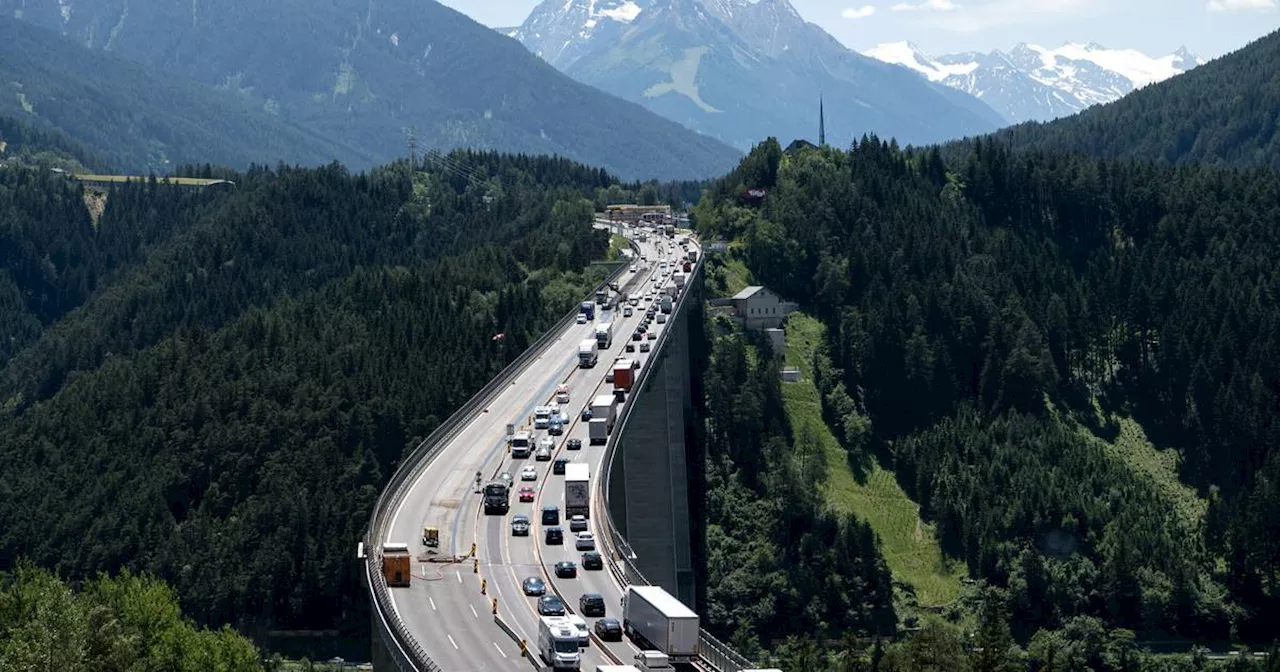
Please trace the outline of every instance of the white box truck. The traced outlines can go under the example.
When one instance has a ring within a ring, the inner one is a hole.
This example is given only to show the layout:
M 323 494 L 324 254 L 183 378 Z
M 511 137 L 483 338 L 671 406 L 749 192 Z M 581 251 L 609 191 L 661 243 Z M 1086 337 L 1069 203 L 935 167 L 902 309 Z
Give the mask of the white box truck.
M 580 647 L 578 634 L 565 616 L 553 617 L 544 616 L 539 619 L 538 641 L 538 653 L 553 670 L 580 670 Z
M 617 401 L 613 394 L 597 395 L 592 402 L 592 417 L 589 423 L 589 436 L 591 444 L 606 443 L 616 421 Z
M 699 618 L 696 613 L 662 588 L 657 586 L 628 586 L 623 603 L 623 630 L 643 648 L 656 650 L 665 654 L 674 662 L 693 662 L 697 658 L 699 634 Z
M 596 325 L 595 335 L 597 343 L 600 349 L 606 349 L 610 348 L 612 344 L 613 322 L 603 322 Z
M 591 368 L 595 366 L 598 358 L 598 344 L 596 339 L 584 339 L 580 344 L 578 349 L 579 359 L 579 368 Z
M 565 515 L 568 519 L 575 515 L 583 515 L 586 519 L 590 517 L 589 507 L 590 493 L 590 469 L 587 463 L 573 462 L 565 465 L 565 500 L 564 507 Z

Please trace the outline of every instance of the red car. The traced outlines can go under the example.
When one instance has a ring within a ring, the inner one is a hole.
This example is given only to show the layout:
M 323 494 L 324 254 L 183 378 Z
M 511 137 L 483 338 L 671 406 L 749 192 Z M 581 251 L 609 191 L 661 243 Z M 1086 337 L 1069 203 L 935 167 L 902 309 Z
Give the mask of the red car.
M 519 493 L 519 501 L 523 503 L 526 502 L 533 502 L 535 498 L 535 492 L 533 486 L 525 486 L 520 488 Z

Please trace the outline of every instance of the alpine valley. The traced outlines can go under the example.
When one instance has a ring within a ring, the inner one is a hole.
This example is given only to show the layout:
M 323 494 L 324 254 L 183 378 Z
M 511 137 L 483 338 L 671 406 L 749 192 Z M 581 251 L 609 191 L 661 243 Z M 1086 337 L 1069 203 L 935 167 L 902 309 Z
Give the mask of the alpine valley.
M 868 56 L 905 67 L 922 75 L 928 80 L 968 93 L 982 100 L 1001 114 L 1008 122 L 1045 121 L 1074 114 L 1093 105 L 1110 103 L 1137 89 L 1173 77 L 1205 62 L 1182 46 L 1171 54 L 1155 58 L 1133 49 L 1109 49 L 1095 43 L 1066 43 L 1054 50 L 1022 42 L 1008 52 L 994 50 L 989 53 L 971 52 L 930 56 L 909 42 L 879 44 L 863 53 Z
M 826 140 L 841 147 L 866 134 L 895 138 L 902 143 L 923 144 L 988 132 L 1006 124 L 1001 115 L 976 98 L 850 50 L 819 27 L 805 21 L 787 0 L 544 0 L 520 27 L 505 30 L 530 50 L 575 79 L 643 105 L 669 119 L 745 150 L 767 135 L 787 139 L 816 137 L 820 96 L 825 102 Z

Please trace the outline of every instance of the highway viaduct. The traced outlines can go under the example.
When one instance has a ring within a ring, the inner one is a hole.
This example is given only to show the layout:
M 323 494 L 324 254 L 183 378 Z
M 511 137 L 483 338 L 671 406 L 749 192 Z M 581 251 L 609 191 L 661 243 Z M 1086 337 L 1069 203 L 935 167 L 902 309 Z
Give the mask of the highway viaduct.
M 625 353 L 641 361 L 636 387 L 621 407 L 618 425 L 605 446 L 566 453 L 567 439 L 586 436 L 585 423 L 575 423 L 557 445 L 557 455 L 591 463 L 593 511 L 591 527 L 605 556 L 605 572 L 580 571 L 578 580 L 559 580 L 548 570 L 557 560 L 577 558 L 571 547 L 542 546 L 536 526 L 532 538 L 510 538 L 506 516 L 481 516 L 479 495 L 474 493 L 474 474 L 515 473 L 534 461 L 508 461 L 504 425 L 526 418 L 534 405 L 544 404 L 559 384 L 571 390 L 570 414 L 603 389 L 604 368 L 577 369 L 576 346 L 584 328 L 568 314 L 428 437 L 402 465 L 380 497 L 359 551 L 370 596 L 374 670 L 464 671 L 540 669 L 536 654 L 521 655 L 521 639 L 532 649 L 538 616 L 520 590 L 522 576 L 541 576 L 574 614 L 580 594 L 597 591 L 615 606 L 627 584 L 659 584 L 692 608 L 702 605 L 697 590 L 703 533 L 699 374 L 707 352 L 702 322 L 704 254 L 700 254 L 666 322 L 649 326 L 655 336 L 650 353 Z M 625 264 L 610 277 L 628 291 L 661 290 L 674 279 L 659 271 L 657 260 L 683 254 L 674 241 L 651 236 L 644 244 L 631 240 L 633 251 L 651 261 L 633 274 Z M 387 542 L 408 543 L 415 551 L 413 581 L 409 588 L 389 588 L 382 574 L 380 549 Z M 755 667 L 703 630 L 697 669 L 730 672 Z M 597 664 L 630 663 L 636 649 L 629 642 L 605 643 L 594 637 L 583 653 L 582 669 L 591 672 Z M 620 356 L 644 313 L 644 302 L 633 318 L 613 313 L 615 345 L 599 357 L 607 365 Z M 529 512 L 563 497 L 562 478 L 540 473 L 537 498 Z M 417 531 L 427 522 L 441 529 L 440 555 L 428 563 Z M 690 249 L 702 252 L 695 238 Z

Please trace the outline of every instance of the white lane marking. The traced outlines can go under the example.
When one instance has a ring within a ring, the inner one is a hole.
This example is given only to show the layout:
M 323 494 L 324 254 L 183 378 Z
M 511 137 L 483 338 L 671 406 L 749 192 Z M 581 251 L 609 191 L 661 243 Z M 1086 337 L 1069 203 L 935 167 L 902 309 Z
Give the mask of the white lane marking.
M 474 605 L 469 605 L 470 608 L 473 613 L 473 617 L 478 618 L 478 614 L 474 607 Z
M 508 656 L 499 645 L 495 642 L 491 642 L 495 648 L 504 658 L 508 658 Z
M 459 583 L 462 583 L 462 578 L 459 569 L 459 571 L 456 572 L 456 575 Z
M 458 646 L 451 636 L 452 635 L 446 634 L 447 637 L 452 646 L 457 650 L 459 648 Z

